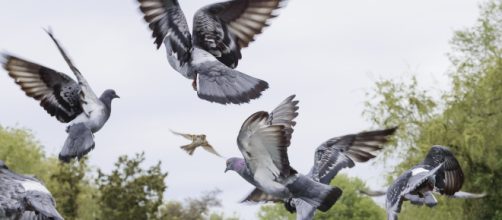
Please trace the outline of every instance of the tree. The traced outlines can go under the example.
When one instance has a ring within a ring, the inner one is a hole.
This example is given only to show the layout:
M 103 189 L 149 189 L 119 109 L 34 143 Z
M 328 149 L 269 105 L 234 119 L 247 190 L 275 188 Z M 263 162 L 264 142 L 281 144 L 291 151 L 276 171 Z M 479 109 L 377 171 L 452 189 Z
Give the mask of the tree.
M 155 165 L 146 170 L 140 167 L 141 163 L 145 161 L 144 153 L 140 153 L 130 160 L 128 156 L 121 156 L 115 164 L 115 168 L 110 174 L 106 174 L 99 170 L 97 179 L 95 180 L 99 190 L 100 194 L 98 201 L 101 212 L 101 219 L 114 220 L 141 219 L 156 219 L 156 213 L 158 208 L 163 202 L 163 194 L 167 187 L 166 186 L 164 180 L 167 176 L 167 172 L 162 172 L 160 165 L 160 161 Z
M 377 81 L 374 95 L 370 97 L 365 113 L 378 126 L 400 125 L 400 130 L 397 135 L 397 145 L 387 148 L 387 156 L 404 159 L 389 177 L 393 178 L 404 169 L 408 169 L 422 159 L 431 146 L 436 144 L 449 146 L 454 151 L 462 166 L 466 179 L 463 190 L 477 192 L 486 191 L 489 196 L 479 200 L 449 200 L 441 197 L 438 207 L 425 211 L 425 207 L 410 206 L 406 202 L 401 215 L 403 219 L 502 219 L 502 193 L 498 186 L 502 184 L 502 163 L 499 159 L 502 155 L 502 77 L 502 0 L 491 0 L 482 5 L 479 19 L 475 26 L 461 31 L 457 31 L 451 43 L 453 48 L 449 56 L 452 63 L 452 69 L 449 73 L 452 82 L 451 89 L 442 91 L 439 98 L 427 90 L 419 89 L 420 85 L 413 77 L 410 83 L 389 80 Z M 399 152 L 394 154 L 388 152 Z
M 331 185 L 339 187 L 344 191 L 341 197 L 329 211 L 323 212 L 317 211 L 314 219 L 321 220 L 342 220 L 346 219 L 361 220 L 379 220 L 385 218 L 385 211 L 381 208 L 371 199 L 358 193 L 357 190 L 364 188 L 365 184 L 358 178 L 351 178 L 344 174 L 338 174 L 331 183 Z M 296 219 L 294 214 L 288 213 L 282 204 L 277 204 L 271 205 L 262 206 L 258 214 L 259 219 L 264 220 L 283 219 L 292 220 Z
M 159 209 L 157 215 L 159 219 L 180 220 L 201 220 L 205 219 L 216 220 L 236 220 L 237 218 L 233 217 L 229 218 L 225 218 L 224 213 L 210 213 L 210 209 L 216 207 L 221 207 L 221 201 L 216 197 L 222 191 L 218 190 L 214 190 L 209 192 L 205 193 L 199 198 L 187 198 L 185 204 L 177 201 L 170 201 L 162 205 Z

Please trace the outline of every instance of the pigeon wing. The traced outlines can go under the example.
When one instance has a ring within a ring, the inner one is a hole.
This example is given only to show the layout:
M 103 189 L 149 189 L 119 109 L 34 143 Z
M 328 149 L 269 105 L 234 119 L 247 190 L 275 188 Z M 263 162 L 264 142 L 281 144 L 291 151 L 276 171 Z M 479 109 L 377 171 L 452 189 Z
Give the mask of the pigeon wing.
M 79 97 L 80 89 L 79 85 L 67 75 L 37 64 L 14 56 L 5 54 L 4 59 L 3 67 L 21 88 L 25 93 L 28 96 L 40 101 L 40 105 L 52 116 L 54 116 L 60 121 L 64 123 L 71 121 L 82 112 L 81 102 Z
M 443 164 L 441 164 L 434 168 L 435 169 L 428 170 L 420 166 L 417 166 L 412 169 L 407 171 L 397 178 L 393 183 L 388 189 L 386 193 L 386 206 L 387 214 L 389 219 L 397 219 L 397 213 L 400 213 L 402 203 L 405 195 L 411 193 L 419 187 L 432 176 L 437 174 L 440 169 L 441 169 Z
M 453 198 L 466 199 L 477 199 L 482 198 L 486 196 L 486 193 L 473 193 L 461 191 L 459 191 L 454 194 L 449 196 L 449 197 Z
M 144 16 L 144 20 L 149 23 L 149 27 L 152 31 L 152 35 L 155 39 L 155 43 L 158 49 L 162 43 L 164 43 L 168 57 L 169 62 L 173 68 L 182 73 L 186 73 L 185 64 L 191 60 L 192 41 L 185 15 L 180 7 L 178 0 L 137 0 L 140 4 L 140 9 Z
M 59 51 L 72 71 L 75 75 L 78 81 L 80 88 L 80 95 L 81 105 L 84 112 L 88 117 L 93 110 L 94 110 L 96 106 L 101 104 L 101 102 L 96 95 L 87 81 L 73 63 L 65 51 L 56 39 L 50 30 L 46 30 L 47 33 L 56 45 Z
M 444 194 L 449 195 L 453 195 L 461 189 L 464 181 L 464 175 L 460 165 L 458 161 L 450 150 L 445 148 L 445 150 L 441 151 L 444 156 L 443 172 L 439 176 L 441 179 L 438 181 L 436 181 L 436 185 Z
M 39 214 L 38 215 L 38 216 L 42 216 L 47 218 L 50 219 L 59 220 L 63 220 L 63 218 L 58 212 L 55 207 L 56 205 L 54 199 L 50 194 L 48 194 L 36 191 L 28 191 L 25 200 L 30 208 L 30 210 L 34 211 Z
M 254 37 L 262 32 L 264 27 L 268 26 L 269 20 L 277 16 L 277 10 L 285 6 L 286 0 L 232 0 L 224 2 L 212 4 L 201 9 L 195 14 L 194 21 L 194 41 L 196 45 L 208 51 L 218 58 L 221 62 L 230 67 L 235 68 L 241 58 L 241 54 L 240 49 L 248 46 L 250 42 L 254 41 Z
M 275 109 L 270 114 L 263 111 L 258 112 L 250 116 L 243 124 L 238 136 L 237 143 L 252 174 L 255 175 L 260 174 L 260 177 L 266 177 L 277 178 L 280 176 L 287 177 L 297 172 L 290 167 L 287 152 L 287 148 L 290 144 L 291 135 L 293 131 L 292 126 L 296 123 L 292 120 L 297 116 L 297 108 L 298 101 L 293 101 L 294 96 L 290 96 Z
M 255 188 L 246 198 L 241 201 L 241 203 L 251 203 L 270 202 L 283 202 L 283 200 L 281 199 L 266 193 L 257 188 Z
M 363 132 L 356 134 L 347 135 L 330 139 L 319 146 L 316 150 L 314 158 L 314 165 L 309 174 L 314 180 L 325 184 L 329 184 L 339 171 L 344 168 L 352 168 L 355 164 L 355 162 L 365 162 L 375 157 L 374 153 L 383 149 L 383 144 L 387 143 L 390 136 L 396 131 L 397 127 L 389 129 Z

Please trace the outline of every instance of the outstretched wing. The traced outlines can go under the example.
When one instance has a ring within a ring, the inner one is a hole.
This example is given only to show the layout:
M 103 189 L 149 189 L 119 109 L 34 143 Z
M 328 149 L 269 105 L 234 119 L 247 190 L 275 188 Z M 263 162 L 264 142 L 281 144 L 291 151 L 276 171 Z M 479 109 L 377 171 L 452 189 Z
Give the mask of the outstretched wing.
M 329 184 L 339 171 L 344 168 L 352 168 L 355 164 L 355 162 L 365 162 L 375 157 L 374 153 L 382 149 L 382 145 L 386 143 L 391 135 L 396 131 L 397 127 L 387 129 L 367 132 L 363 132 L 356 134 L 347 135 L 330 139 L 319 146 L 316 150 L 314 160 L 314 165 L 309 173 L 313 180 L 326 184 Z
M 248 46 L 250 42 L 254 41 L 254 37 L 262 32 L 264 27 L 268 26 L 268 21 L 272 18 L 277 16 L 277 10 L 285 5 L 286 0 L 232 0 L 225 2 L 217 3 L 209 5 L 201 9 L 195 14 L 194 21 L 194 43 L 198 46 L 208 51 L 218 58 L 223 63 L 230 67 L 235 68 L 241 58 L 241 54 L 240 49 Z
M 61 54 L 72 71 L 75 75 L 77 79 L 78 83 L 80 87 L 80 100 L 82 108 L 85 114 L 88 115 L 94 110 L 97 105 L 100 105 L 101 101 L 98 98 L 87 81 L 73 63 L 62 47 L 59 43 L 55 38 L 50 30 L 46 30 L 46 31 L 56 45 Z
M 181 136 L 188 140 L 193 141 L 194 139 L 194 137 L 195 135 L 181 133 L 171 130 L 170 130 L 173 134 Z
M 55 116 L 60 122 L 69 122 L 82 112 L 81 102 L 79 97 L 80 89 L 79 85 L 67 75 L 17 57 L 10 55 L 4 54 L 3 67 L 21 88 L 25 93 L 28 96 L 40 101 L 40 105 L 52 116 Z
M 438 173 L 442 169 L 443 164 L 439 164 L 438 166 L 431 169 L 428 168 L 431 166 L 423 166 L 419 165 L 407 171 L 397 178 L 388 189 L 386 193 L 386 205 L 387 215 L 390 217 L 395 217 L 390 219 L 397 219 L 397 213 L 399 213 L 401 209 L 401 206 L 405 196 L 406 195 L 411 193 L 417 189 L 425 182 L 430 178 Z
M 460 165 L 458 161 L 450 149 L 446 147 L 442 146 L 432 146 L 425 158 L 421 164 L 429 165 L 434 167 L 442 163 L 443 165 L 441 172 L 438 172 L 436 179 L 435 190 L 442 194 L 453 195 L 460 190 L 463 184 L 464 180 L 464 175 Z
M 291 135 L 293 131 L 292 127 L 296 123 L 292 120 L 297 116 L 297 108 L 298 101 L 293 101 L 294 95 L 284 100 L 275 110 L 270 113 L 262 111 L 256 113 L 252 115 L 246 120 L 242 126 L 238 136 L 237 143 L 252 174 L 254 175 L 258 172 L 263 177 L 274 179 L 280 177 L 287 177 L 297 172 L 290 167 L 287 152 L 287 148 L 290 144 Z
M 187 22 L 182 10 L 181 9 L 178 0 L 137 0 L 140 4 L 140 9 L 144 15 L 145 21 L 149 23 L 149 27 L 152 31 L 152 35 L 155 39 L 155 43 L 158 49 L 164 42 L 170 65 L 180 73 L 185 65 L 190 60 L 192 47 L 192 41 Z
M 241 201 L 241 203 L 248 203 L 274 202 L 283 202 L 283 200 L 281 199 L 266 193 L 257 188 L 255 188 L 246 198 Z

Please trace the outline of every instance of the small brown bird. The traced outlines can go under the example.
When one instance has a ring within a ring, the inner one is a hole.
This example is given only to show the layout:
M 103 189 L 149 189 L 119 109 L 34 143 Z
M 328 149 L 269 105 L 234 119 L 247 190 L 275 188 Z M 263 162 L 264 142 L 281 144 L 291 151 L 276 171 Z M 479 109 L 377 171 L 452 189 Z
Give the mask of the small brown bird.
M 193 155 L 194 152 L 197 147 L 201 147 L 207 151 L 221 157 L 221 155 L 217 153 L 214 149 L 208 142 L 206 139 L 206 135 L 203 134 L 199 135 L 185 134 L 176 132 L 171 130 L 173 134 L 181 136 L 188 140 L 192 141 L 192 143 L 179 147 L 186 151 L 189 155 Z

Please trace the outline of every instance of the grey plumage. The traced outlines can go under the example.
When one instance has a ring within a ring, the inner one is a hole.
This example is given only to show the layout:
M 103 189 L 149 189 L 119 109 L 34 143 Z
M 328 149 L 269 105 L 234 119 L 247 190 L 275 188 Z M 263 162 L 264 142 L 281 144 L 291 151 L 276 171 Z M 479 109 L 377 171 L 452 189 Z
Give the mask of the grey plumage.
M 432 146 L 425 158 L 421 163 L 406 171 L 395 180 L 386 192 L 386 206 L 388 219 L 397 220 L 401 207 L 403 201 L 408 200 L 413 204 L 418 205 L 425 205 L 432 207 L 436 205 L 437 201 L 433 194 L 434 193 L 451 197 L 463 198 L 480 198 L 484 194 L 474 194 L 459 191 L 463 185 L 464 177 L 462 170 L 459 163 L 449 148 L 441 146 Z
M 0 166 L 0 219 L 28 219 L 32 220 L 39 219 L 46 219 L 61 220 L 63 219 L 55 208 L 55 201 L 51 194 L 38 179 L 31 177 L 17 174 L 11 171 L 5 166 Z M 2 160 L 0 164 L 4 164 Z
M 245 103 L 260 96 L 262 92 L 268 88 L 268 83 L 264 81 L 234 70 L 242 56 L 240 52 L 241 48 L 247 47 L 250 42 L 254 40 L 254 36 L 262 32 L 263 28 L 268 25 L 268 20 L 276 16 L 276 10 L 284 6 L 286 1 L 282 0 L 233 0 L 209 5 L 198 10 L 194 16 L 193 37 L 190 33 L 186 19 L 177 0 L 138 0 L 141 11 L 152 32 L 158 49 L 163 42 L 166 49 L 168 61 L 173 68 L 187 78 L 193 80 L 193 87 L 199 97 L 208 101 L 223 104 L 231 103 L 236 104 Z
M 111 103 L 114 98 L 118 98 L 114 90 L 107 90 L 98 98 L 86 80 L 70 59 L 59 43 L 50 31 L 46 31 L 56 45 L 59 51 L 78 80 L 76 81 L 65 74 L 9 54 L 4 54 L 3 67 L 21 88 L 26 95 L 40 101 L 40 105 L 52 116 L 56 117 L 61 123 L 70 123 L 67 129 L 69 136 L 61 152 L 60 157 L 61 161 L 69 161 L 69 159 L 82 156 L 86 154 L 94 147 L 93 134 L 100 130 L 109 118 L 111 113 Z
M 395 132 L 397 127 L 392 128 L 358 133 L 332 138 L 321 144 L 316 150 L 314 156 L 314 164 L 307 176 L 313 180 L 328 185 L 341 169 L 354 167 L 356 162 L 365 162 L 375 157 L 375 154 L 382 150 L 384 145 Z M 313 218 L 316 208 L 305 202 L 299 199 L 294 198 L 285 202 L 286 209 L 291 212 L 297 212 L 297 220 L 308 220 Z
M 227 170 L 234 170 L 246 180 L 257 188 L 245 200 L 246 202 L 263 200 L 270 201 L 276 201 L 280 200 L 285 201 L 292 198 L 298 198 L 314 207 L 324 211 L 330 208 L 337 200 L 342 193 L 339 188 L 331 186 L 314 181 L 309 177 L 299 174 L 290 166 L 287 153 L 293 131 L 293 126 L 297 123 L 293 120 L 297 117 L 298 101 L 294 100 L 295 96 L 293 95 L 284 100 L 281 104 L 270 113 L 262 111 L 254 113 L 243 124 L 239 133 L 237 142 L 244 159 L 240 158 L 231 158 L 227 160 Z

